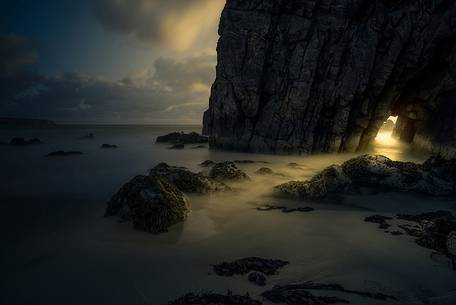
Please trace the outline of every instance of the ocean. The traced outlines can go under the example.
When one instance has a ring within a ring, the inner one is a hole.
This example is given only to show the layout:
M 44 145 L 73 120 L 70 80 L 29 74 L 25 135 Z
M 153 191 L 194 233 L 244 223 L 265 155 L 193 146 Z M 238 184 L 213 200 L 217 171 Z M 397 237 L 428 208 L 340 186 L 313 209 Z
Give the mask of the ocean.
M 99 304 L 164 304 L 188 292 L 213 291 L 224 293 L 228 290 L 257 297 L 265 288 L 252 285 L 243 277 L 223 278 L 213 274 L 211 264 L 251 256 L 290 260 L 290 265 L 268 279 L 268 286 L 300 280 L 343 284 L 350 288 L 387 292 L 400 296 L 400 301 L 391 304 L 426 304 L 456 290 L 456 276 L 444 258 L 416 245 L 411 237 L 386 234 L 374 224 L 364 222 L 365 217 L 377 213 L 393 216 L 397 213 L 419 213 L 442 209 L 456 211 L 453 199 L 390 193 L 367 194 L 348 197 L 344 203 L 327 204 L 281 200 L 271 197 L 269 193 L 274 185 L 292 180 L 305 180 L 330 164 L 343 162 L 356 154 L 300 156 L 280 156 L 217 151 L 189 146 L 182 150 L 171 150 L 168 145 L 154 143 L 157 136 L 176 131 L 201 131 L 201 126 L 124 126 L 63 125 L 37 129 L 17 128 L 0 130 L 0 142 L 8 142 L 12 137 L 40 138 L 45 144 L 26 146 L 0 145 L 0 212 L 2 216 L 0 235 L 2 247 L 0 255 L 0 304 Z M 130 224 L 104 217 L 106 202 L 126 181 L 139 174 L 146 174 L 149 169 L 162 162 L 187 167 L 193 171 L 205 171 L 199 164 L 208 159 L 213 161 L 240 160 L 267 161 L 267 166 L 283 176 L 263 177 L 252 174 L 264 164 L 255 163 L 239 165 L 252 177 L 252 182 L 235 185 L 237 193 L 189 197 L 193 211 L 186 222 L 172 227 L 167 234 L 154 235 L 134 230 Z M 427 155 L 414 153 L 388 137 L 380 137 L 372 153 L 384 154 L 396 160 L 424 161 Z M 315 212 L 286 214 L 279 211 L 259 212 L 255 208 L 264 204 L 306 205 L 315 208 Z M 82 155 L 62 157 L 45 157 L 49 153 L 57 150 L 82 151 Z M 389 304 L 353 296 L 351 304 Z M 117 149 L 101 149 L 102 144 L 117 144 Z M 286 166 L 291 162 L 299 163 L 301 167 L 293 169 Z M 95 135 L 90 139 L 83 139 L 89 132 Z

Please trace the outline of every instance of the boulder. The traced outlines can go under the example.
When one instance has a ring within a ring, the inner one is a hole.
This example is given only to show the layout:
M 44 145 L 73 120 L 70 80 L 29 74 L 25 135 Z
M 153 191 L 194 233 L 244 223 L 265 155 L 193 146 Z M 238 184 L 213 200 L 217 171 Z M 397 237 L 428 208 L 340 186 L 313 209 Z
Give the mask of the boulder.
M 156 176 L 144 176 L 140 175 L 135 177 L 121 188 L 111 199 L 108 203 L 105 216 L 116 216 L 125 221 L 131 221 L 136 229 L 156 234 L 166 232 L 169 227 L 185 220 L 190 210 L 188 202 L 184 194 L 173 185 L 164 179 Z
M 212 166 L 216 164 L 214 161 L 208 160 L 203 161 L 201 164 L 200 162 L 200 166 L 205 167 L 207 167 Z
M 186 133 L 182 132 L 174 132 L 169 134 L 162 136 L 157 137 L 156 142 L 157 143 L 162 143 L 183 144 L 193 144 L 206 143 L 208 142 L 208 138 L 199 134 L 195 132 Z
M 322 199 L 332 196 L 336 196 L 359 191 L 359 188 L 382 189 L 405 192 L 412 192 L 436 196 L 447 196 L 456 194 L 456 168 L 454 160 L 442 160 L 434 157 L 421 164 L 409 162 L 393 161 L 385 156 L 375 155 L 364 155 L 349 160 L 340 165 L 333 165 L 325 169 L 307 181 L 293 181 L 275 187 L 276 194 L 299 198 Z
M 234 162 L 229 161 L 225 161 L 227 162 L 218 163 L 212 167 L 212 168 L 209 174 L 209 177 L 216 180 L 221 181 L 235 181 L 250 180 L 249 176 L 239 169 L 237 167 Z
M 219 181 L 216 181 L 199 173 L 194 173 L 183 167 L 170 166 L 165 163 L 161 163 L 149 171 L 149 176 L 154 177 L 158 177 L 165 180 L 174 185 L 183 192 L 188 193 L 200 193 L 202 194 L 215 191 L 227 191 L 231 188 Z
M 262 167 L 264 168 L 261 168 L 256 171 L 255 170 L 255 174 L 260 175 L 272 175 L 275 173 L 272 170 L 272 169 L 266 167 Z

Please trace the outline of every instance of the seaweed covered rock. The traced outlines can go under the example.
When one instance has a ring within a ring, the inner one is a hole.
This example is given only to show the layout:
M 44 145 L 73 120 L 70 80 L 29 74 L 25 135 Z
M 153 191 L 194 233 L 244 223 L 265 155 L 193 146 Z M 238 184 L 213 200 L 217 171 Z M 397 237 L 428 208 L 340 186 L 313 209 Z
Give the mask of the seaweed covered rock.
M 199 134 L 195 132 L 186 133 L 182 132 L 174 132 L 169 134 L 162 136 L 157 137 L 156 142 L 157 143 L 162 143 L 183 144 L 193 144 L 206 143 L 208 142 L 208 138 Z
M 158 234 L 157 233 L 167 232 L 169 227 L 185 220 L 189 211 L 189 205 L 183 193 L 169 182 L 156 176 L 144 176 L 140 175 L 135 177 L 121 188 L 109 201 L 105 216 L 116 216 L 125 221 L 131 221 L 136 229 Z
M 331 196 L 358 191 L 361 187 L 392 190 L 395 191 L 419 193 L 436 196 L 446 196 L 456 194 L 456 160 L 445 160 L 434 157 L 421 164 L 409 162 L 393 161 L 385 156 L 375 155 L 365 155 L 348 160 L 341 165 L 333 165 L 325 169 L 309 180 L 305 181 L 294 181 L 274 187 L 277 194 L 299 198 L 322 199 Z
M 227 162 L 218 163 L 213 166 L 209 174 L 209 177 L 216 180 L 223 181 L 231 181 L 250 180 L 249 176 L 239 169 L 234 162 L 229 161 L 225 161 Z
M 260 272 L 267 275 L 272 275 L 277 274 L 278 270 L 289 264 L 289 262 L 277 259 L 267 259 L 256 257 L 248 257 L 229 262 L 224 262 L 219 264 L 213 265 L 213 269 L 216 274 L 220 276 L 226 276 L 241 275 L 246 274 L 252 271 Z
M 168 303 L 168 305 L 261 305 L 262 302 L 253 299 L 247 295 L 244 296 L 231 294 L 225 295 L 214 293 L 206 293 L 196 294 L 190 293 L 174 301 Z
M 231 188 L 221 182 L 213 180 L 213 179 L 206 177 L 199 173 L 194 173 L 183 167 L 170 166 L 165 163 L 160 163 L 150 171 L 149 175 L 152 177 L 159 177 L 166 180 L 174 185 L 183 192 L 190 193 L 207 193 L 213 191 L 227 191 Z
M 256 173 L 254 174 L 266 176 L 267 175 L 273 175 L 274 173 L 272 169 L 265 167 L 263 167 L 261 168 L 254 172 Z

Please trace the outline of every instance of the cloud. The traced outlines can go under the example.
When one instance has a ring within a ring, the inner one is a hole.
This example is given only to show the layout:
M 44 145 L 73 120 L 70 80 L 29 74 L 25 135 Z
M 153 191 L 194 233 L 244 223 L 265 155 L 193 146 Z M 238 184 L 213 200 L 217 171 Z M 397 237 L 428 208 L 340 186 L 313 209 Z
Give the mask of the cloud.
M 206 48 L 208 44 L 212 47 L 216 40 L 217 27 L 221 11 L 225 1 L 223 0 L 133 0 L 94 0 L 94 10 L 97 18 L 105 28 L 120 33 L 134 36 L 141 41 L 148 43 L 159 44 L 177 50 L 187 50 L 197 45 L 202 49 Z
M 0 111 L 3 115 L 10 116 L 48 118 L 63 122 L 129 123 L 201 123 L 201 117 L 204 110 L 207 106 L 210 86 L 215 76 L 215 55 L 204 53 L 196 56 L 192 56 L 179 60 L 168 58 L 159 58 L 152 64 L 150 69 L 145 69 L 132 74 L 121 80 L 111 80 L 105 77 L 76 73 L 68 73 L 52 77 L 39 75 L 22 74 L 8 79 L 9 83 L 14 83 L 16 89 L 7 95 L 1 92 Z
M 29 40 L 26 39 L 15 34 L 8 34 L 4 35 L 0 35 L 0 78 L 5 78 L 14 76 L 18 74 L 21 70 L 23 68 L 32 64 L 36 63 L 37 59 L 37 52 L 32 46 Z

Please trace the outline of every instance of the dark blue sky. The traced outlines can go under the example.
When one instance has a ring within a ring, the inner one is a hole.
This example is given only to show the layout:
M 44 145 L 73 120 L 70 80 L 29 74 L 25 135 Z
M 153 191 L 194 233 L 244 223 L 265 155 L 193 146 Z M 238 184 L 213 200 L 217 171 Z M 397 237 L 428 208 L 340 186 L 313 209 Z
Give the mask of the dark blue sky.
M 15 33 L 31 40 L 37 50 L 39 57 L 37 65 L 42 73 L 54 74 L 68 71 L 110 76 L 116 78 L 122 77 L 133 70 L 138 69 L 145 65 L 150 65 L 155 57 L 163 53 L 160 46 L 147 46 L 143 43 L 138 43 L 121 35 L 105 30 L 96 18 L 93 9 L 93 0 L 80 0 L 76 1 L 66 0 L 8 0 L 2 2 L 2 18 L 1 31 L 5 33 Z

